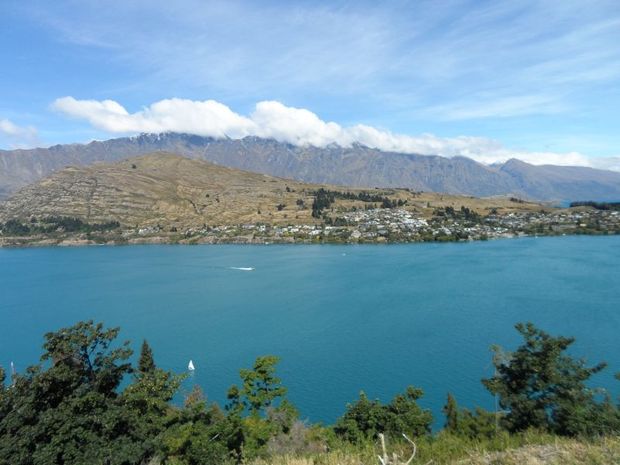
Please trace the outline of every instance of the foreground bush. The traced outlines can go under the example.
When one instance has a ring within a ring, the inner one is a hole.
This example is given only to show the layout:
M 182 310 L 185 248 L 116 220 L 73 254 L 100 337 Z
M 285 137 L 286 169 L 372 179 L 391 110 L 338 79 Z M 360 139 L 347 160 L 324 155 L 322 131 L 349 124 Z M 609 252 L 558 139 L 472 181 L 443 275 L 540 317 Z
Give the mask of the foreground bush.
M 348 405 L 345 414 L 335 423 L 334 430 L 337 435 L 347 441 L 355 443 L 376 438 L 379 433 L 384 433 L 398 437 L 404 433 L 414 437 L 422 436 L 430 433 L 433 419 L 430 411 L 419 407 L 417 400 L 423 396 L 423 390 L 409 386 L 404 394 L 398 394 L 389 404 L 384 405 L 378 400 L 371 400 L 362 392 L 359 399 L 356 403 Z
M 496 350 L 496 375 L 482 382 L 498 399 L 502 412 L 461 409 L 450 394 L 444 409 L 446 421 L 443 431 L 431 435 L 432 414 L 418 405 L 423 390 L 411 386 L 385 404 L 361 393 L 332 427 L 305 424 L 286 396 L 287 391 L 276 374 L 277 356 L 258 357 L 251 369 L 240 369 L 240 384 L 228 390 L 228 403 L 224 409 L 206 400 L 199 389 L 192 391 L 182 407 L 171 403 L 184 377 L 158 368 L 148 343 L 143 342 L 137 366 L 128 363 L 132 353 L 128 342 L 118 343 L 119 328 L 107 329 L 90 321 L 46 334 L 41 362 L 8 380 L 0 367 L 0 465 L 126 465 L 139 464 L 202 465 L 234 463 L 377 463 L 377 436 L 386 434 L 391 452 L 406 458 L 411 452 L 411 444 L 401 438 L 404 432 L 416 442 L 416 463 L 448 463 L 465 459 L 465 463 L 514 463 L 528 453 L 537 454 L 548 449 L 537 446 L 555 444 L 549 455 L 573 463 L 581 457 L 594 463 L 618 463 L 620 424 L 620 410 L 611 397 L 589 387 L 590 377 L 605 368 L 603 363 L 592 367 L 565 354 L 574 339 L 552 336 L 530 325 L 516 325 L 525 342 L 513 352 Z M 560 437 L 594 438 L 575 443 Z M 503 455 L 488 455 L 511 450 Z

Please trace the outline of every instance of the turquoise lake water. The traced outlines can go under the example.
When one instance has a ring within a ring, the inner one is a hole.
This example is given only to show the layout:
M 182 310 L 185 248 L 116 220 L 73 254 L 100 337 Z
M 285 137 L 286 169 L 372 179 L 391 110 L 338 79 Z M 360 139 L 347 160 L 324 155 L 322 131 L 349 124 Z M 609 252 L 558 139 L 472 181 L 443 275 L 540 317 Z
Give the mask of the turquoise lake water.
M 250 366 L 257 355 L 274 354 L 282 357 L 279 373 L 304 418 L 332 423 L 362 389 L 372 398 L 387 400 L 410 384 L 424 388 L 423 406 L 432 408 L 439 424 L 444 422 L 439 412 L 449 390 L 463 406 L 493 408 L 493 399 L 483 388 L 479 380 L 492 374 L 489 346 L 497 342 L 510 350 L 520 341 L 513 324 L 529 320 L 551 333 L 576 336 L 573 352 L 593 363 L 604 360 L 611 366 L 593 380 L 596 385 L 606 387 L 617 397 L 620 387 L 612 374 L 620 370 L 620 237 L 579 237 L 533 238 L 472 243 L 350 246 L 310 245 L 276 246 L 136 246 L 73 248 L 0 249 L 0 365 L 7 367 L 12 359 L 18 370 L 39 360 L 43 333 L 86 319 L 100 320 L 111 326 L 122 326 L 122 339 L 131 339 L 136 350 L 144 337 L 152 344 L 158 365 L 182 373 L 192 358 L 197 369 L 184 385 L 186 391 L 199 382 L 210 399 L 223 403 L 228 386 L 238 381 L 238 369 Z M 255 267 L 250 273 L 230 267 Z

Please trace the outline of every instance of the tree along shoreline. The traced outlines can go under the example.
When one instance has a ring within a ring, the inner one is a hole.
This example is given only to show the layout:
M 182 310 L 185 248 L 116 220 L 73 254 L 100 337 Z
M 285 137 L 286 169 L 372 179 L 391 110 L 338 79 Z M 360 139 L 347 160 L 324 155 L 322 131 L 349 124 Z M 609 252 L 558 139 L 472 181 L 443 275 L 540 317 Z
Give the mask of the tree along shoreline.
M 424 393 L 419 387 L 409 386 L 387 403 L 368 398 L 362 391 L 358 399 L 347 405 L 334 425 L 309 424 L 300 420 L 298 410 L 286 399 L 287 389 L 275 372 L 279 359 L 274 355 L 259 356 L 251 368 L 239 370 L 240 383 L 229 388 L 224 408 L 208 401 L 197 386 L 179 407 L 171 402 L 185 377 L 157 367 L 150 345 L 143 341 L 137 365 L 129 362 L 132 352 L 129 341 L 117 342 L 119 328 L 106 328 L 102 324 L 88 321 L 45 334 L 41 363 L 9 376 L 0 368 L 0 463 L 15 465 L 82 464 L 168 464 L 177 465 L 245 463 L 293 455 L 319 457 L 335 451 L 361 453 L 365 458 L 382 449 L 386 459 L 384 437 L 398 458 L 410 454 L 411 444 L 423 456 L 440 463 L 469 454 L 473 446 L 499 450 L 520 444 L 552 442 L 562 438 L 596 438 L 620 435 L 620 406 L 608 393 L 587 387 L 591 377 L 606 368 L 605 362 L 590 366 L 566 353 L 574 338 L 551 335 L 526 322 L 515 325 L 524 342 L 511 352 L 493 346 L 495 375 L 481 382 L 498 399 L 498 411 L 460 409 L 454 395 L 447 392 L 444 426 L 440 432 L 432 433 L 433 414 L 417 404 Z
M 68 233 L 43 234 L 32 236 L 0 236 L 0 248 L 72 247 L 103 246 L 156 245 L 278 245 L 286 244 L 295 245 L 330 245 L 391 245 L 434 243 L 461 243 L 524 238 L 578 236 L 615 236 L 620 235 L 620 229 L 606 230 L 587 230 L 583 229 L 570 232 L 547 231 L 525 232 L 521 231 L 504 233 L 496 236 L 483 236 L 472 238 L 463 238 L 455 236 L 438 236 L 411 238 L 392 238 L 380 236 L 371 239 L 351 240 L 335 236 L 320 236 L 312 238 L 289 236 L 274 236 L 234 235 L 221 236 L 217 234 L 202 234 L 180 235 L 171 233 L 161 234 L 78 234 Z

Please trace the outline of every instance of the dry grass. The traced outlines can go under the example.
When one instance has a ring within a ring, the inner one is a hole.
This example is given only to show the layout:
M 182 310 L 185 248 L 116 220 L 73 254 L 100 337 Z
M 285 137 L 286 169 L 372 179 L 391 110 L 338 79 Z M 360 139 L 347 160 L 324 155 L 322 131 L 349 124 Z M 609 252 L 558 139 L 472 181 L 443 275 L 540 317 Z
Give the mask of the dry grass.
M 533 444 L 512 448 L 502 451 L 487 451 L 483 446 L 467 450 L 461 450 L 458 458 L 445 458 L 445 451 L 439 449 L 434 453 L 425 450 L 411 465 L 425 464 L 442 465 L 605 465 L 620 464 L 620 437 L 614 437 L 590 441 L 585 441 L 556 438 L 549 444 Z M 337 451 L 307 456 L 279 456 L 253 461 L 249 465 L 379 465 L 379 461 L 371 448 L 355 452 Z M 456 455 L 452 451 L 449 455 Z
M 576 441 L 558 441 L 553 444 L 544 445 L 526 446 L 512 450 L 500 452 L 478 454 L 455 463 L 467 465 L 573 465 L 581 464 L 596 465 L 620 464 L 620 442 L 618 438 L 602 440 L 594 443 L 588 443 Z

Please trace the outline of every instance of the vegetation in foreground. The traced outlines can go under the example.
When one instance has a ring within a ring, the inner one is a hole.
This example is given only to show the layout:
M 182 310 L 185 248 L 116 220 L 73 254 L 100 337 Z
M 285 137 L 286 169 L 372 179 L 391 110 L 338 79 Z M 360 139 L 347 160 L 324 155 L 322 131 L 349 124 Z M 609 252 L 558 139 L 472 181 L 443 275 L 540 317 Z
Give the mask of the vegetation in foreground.
M 171 403 L 184 377 L 158 368 L 146 340 L 142 345 L 137 367 L 128 362 L 132 354 L 129 343 L 117 343 L 118 330 L 88 321 L 46 335 L 41 363 L 7 379 L 5 371 L 0 368 L 0 464 L 23 465 L 84 464 L 152 464 L 191 465 L 237 463 L 306 465 L 313 464 L 348 464 L 461 463 L 465 464 L 518 463 L 620 463 L 620 406 L 604 392 L 588 386 L 591 376 L 606 368 L 603 363 L 591 367 L 565 353 L 574 339 L 552 336 L 528 323 L 515 325 L 523 339 L 522 345 L 510 353 L 494 347 L 495 376 L 481 381 L 498 398 L 499 412 L 461 409 L 452 395 L 447 394 L 445 427 L 436 434 L 431 433 L 432 414 L 417 404 L 424 391 L 411 385 L 386 404 L 361 394 L 358 400 L 346 406 L 344 413 L 333 426 L 310 425 L 300 420 L 298 411 L 286 398 L 287 391 L 276 374 L 277 356 L 259 356 L 251 369 L 240 369 L 240 384 L 230 387 L 224 409 L 205 399 L 198 387 L 188 395 L 182 407 Z M 379 445 L 385 437 L 385 448 Z

